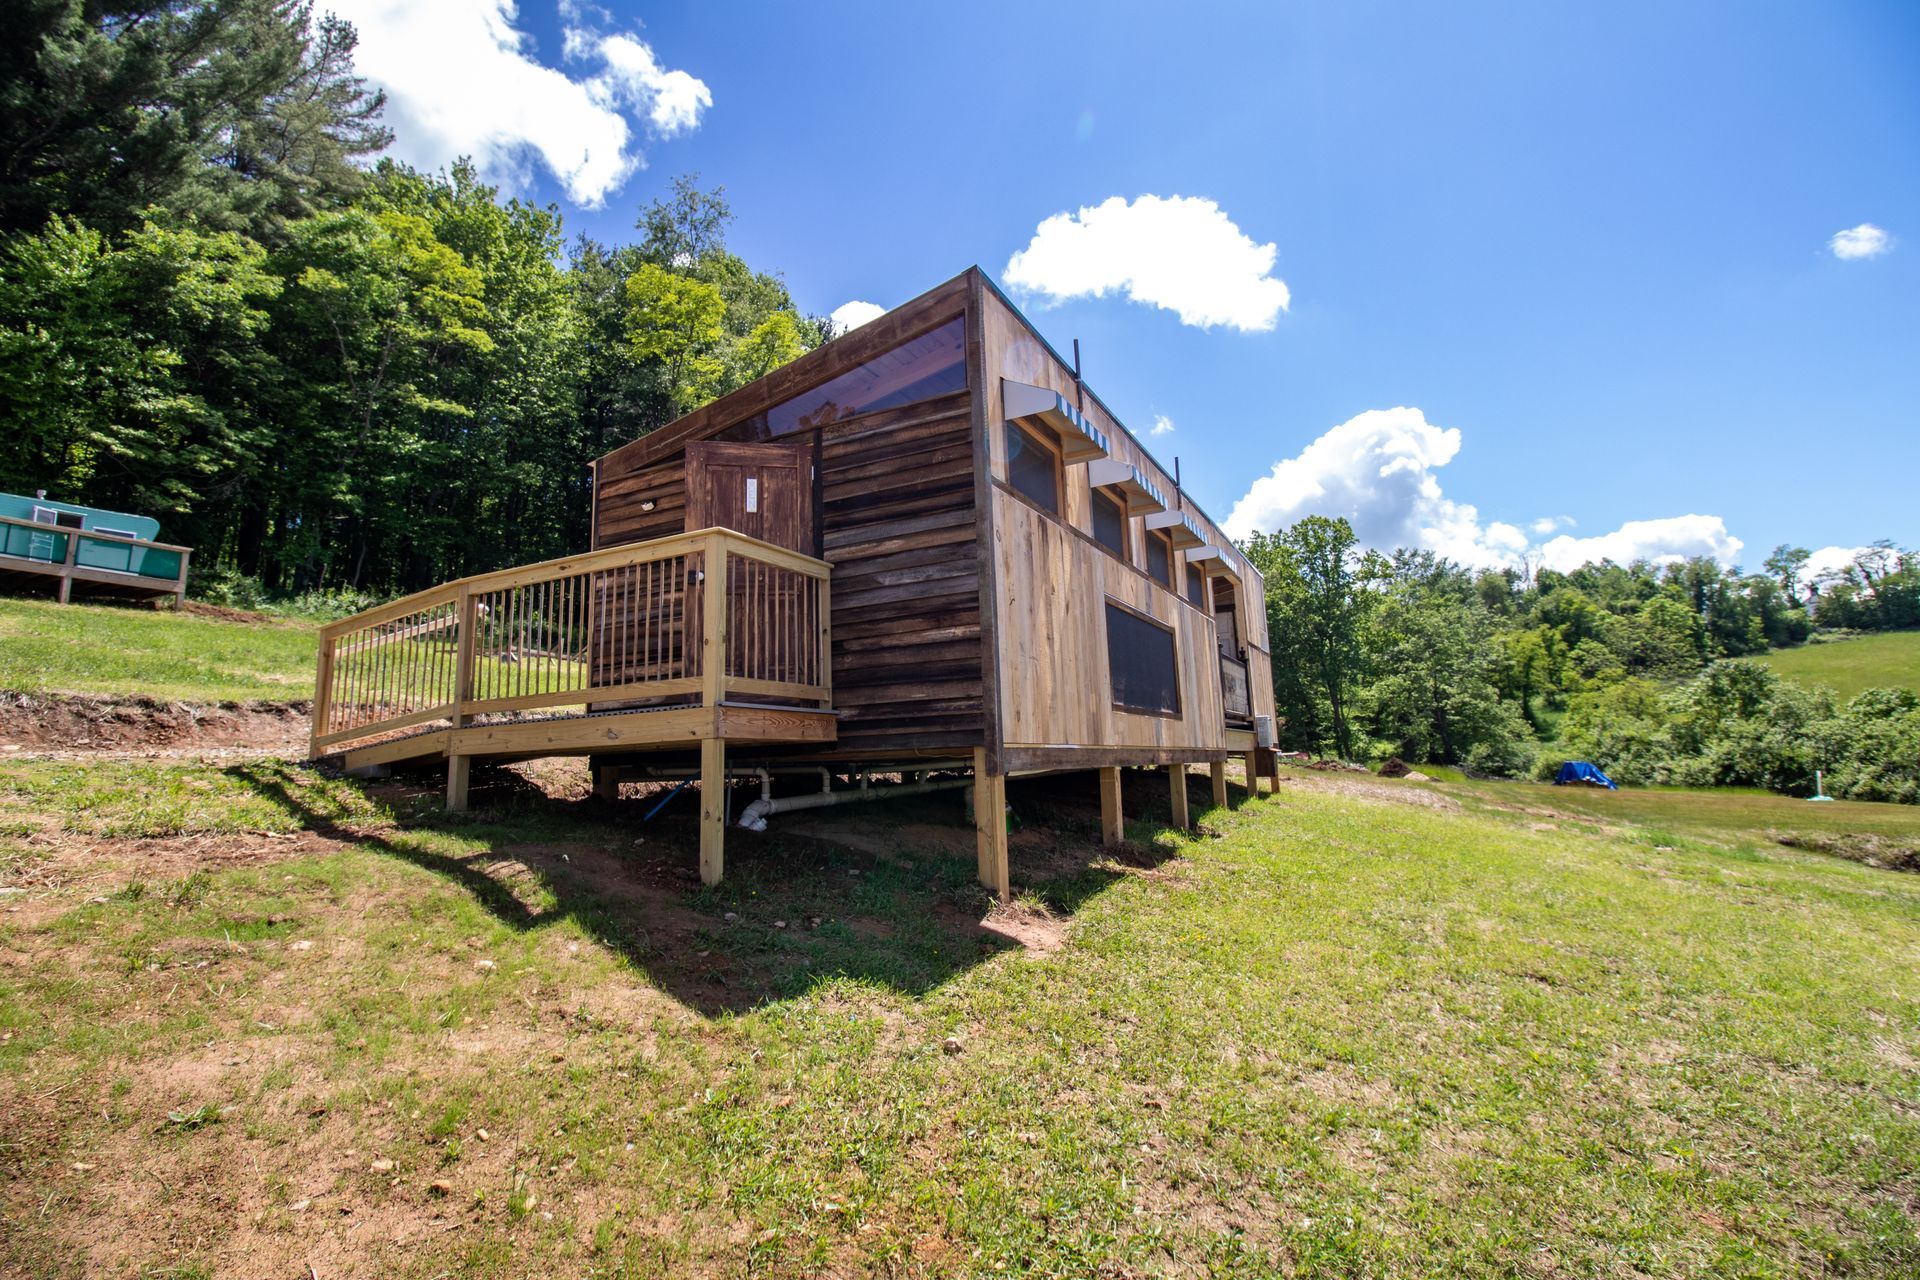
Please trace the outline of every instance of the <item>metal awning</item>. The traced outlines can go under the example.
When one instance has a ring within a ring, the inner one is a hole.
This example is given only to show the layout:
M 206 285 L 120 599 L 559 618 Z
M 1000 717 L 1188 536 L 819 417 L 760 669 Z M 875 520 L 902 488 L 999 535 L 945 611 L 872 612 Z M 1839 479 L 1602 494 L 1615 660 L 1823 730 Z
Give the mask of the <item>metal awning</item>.
M 1199 567 L 1210 576 L 1237 578 L 1237 570 L 1219 546 L 1204 545 L 1187 551 L 1186 560 L 1188 564 Z
M 1207 546 L 1207 540 L 1190 515 L 1182 511 L 1169 510 L 1147 515 L 1144 527 L 1150 531 L 1165 529 L 1169 533 L 1175 548 L 1184 549 Z
M 1136 467 L 1119 459 L 1105 458 L 1089 463 L 1088 480 L 1091 487 L 1110 487 L 1124 494 L 1128 516 L 1166 511 L 1167 503 L 1157 486 Z
M 1063 395 L 1051 389 L 1002 378 L 1003 402 L 1006 419 L 1028 426 L 1039 426 L 1050 432 L 1059 442 L 1065 463 L 1069 465 L 1108 457 L 1110 444 L 1104 434 L 1083 417 Z

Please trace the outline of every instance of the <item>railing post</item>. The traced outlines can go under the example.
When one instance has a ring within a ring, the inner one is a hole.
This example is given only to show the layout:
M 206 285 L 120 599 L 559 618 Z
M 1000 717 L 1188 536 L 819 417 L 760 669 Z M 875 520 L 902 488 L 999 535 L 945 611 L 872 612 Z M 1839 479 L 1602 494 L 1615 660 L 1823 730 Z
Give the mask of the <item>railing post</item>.
M 186 592 L 188 573 L 188 564 L 192 549 L 187 549 L 180 552 L 180 569 L 176 585 L 175 598 L 177 609 L 183 606 Z
M 320 634 L 316 670 L 315 694 L 311 718 L 312 728 L 308 759 L 317 759 L 320 753 L 319 739 L 332 731 L 330 723 L 337 637 L 323 628 Z
M 457 598 L 456 664 L 451 721 L 453 727 L 458 728 L 465 724 L 465 703 L 471 700 L 477 640 L 477 603 L 471 591 L 463 585 Z
M 455 732 L 465 724 L 465 704 L 471 700 L 477 639 L 477 603 L 470 588 L 463 584 L 457 598 L 458 620 L 454 698 L 450 724 Z M 448 773 L 445 808 L 451 813 L 467 809 L 471 757 L 453 750 L 450 739 L 447 753 Z
M 728 544 L 724 534 L 714 533 L 705 538 L 703 558 L 702 605 L 703 630 L 701 655 L 704 703 L 710 709 L 717 708 L 724 697 L 726 683 L 728 602 L 727 597 L 728 571 Z
M 814 578 L 817 593 L 818 641 L 819 648 L 818 665 L 819 683 L 822 690 L 820 705 L 824 708 L 831 708 L 833 704 L 833 686 L 831 660 L 831 640 L 832 624 L 831 620 L 830 579 L 826 577 Z
M 77 562 L 77 553 L 80 541 L 80 530 L 69 530 L 66 535 L 66 545 L 63 560 L 63 568 L 58 589 L 58 603 L 65 604 L 70 602 L 72 571 Z

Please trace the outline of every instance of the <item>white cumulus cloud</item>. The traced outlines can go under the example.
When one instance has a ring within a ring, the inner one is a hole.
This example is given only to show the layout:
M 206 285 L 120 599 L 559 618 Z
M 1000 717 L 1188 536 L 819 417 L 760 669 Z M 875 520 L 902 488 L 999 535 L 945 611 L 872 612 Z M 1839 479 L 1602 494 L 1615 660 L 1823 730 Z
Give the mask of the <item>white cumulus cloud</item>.
M 1883 229 L 1870 223 L 1863 223 L 1857 226 L 1837 232 L 1830 239 L 1829 246 L 1834 256 L 1842 260 L 1852 260 L 1872 258 L 1888 252 L 1893 244 L 1892 237 Z
M 1176 428 L 1174 423 L 1168 415 L 1161 414 L 1156 416 L 1148 433 L 1153 436 L 1159 436 L 1173 433 Z
M 590 64 L 579 78 L 537 60 L 531 39 L 515 25 L 520 15 L 514 0 L 327 0 L 325 7 L 352 23 L 361 37 L 355 56 L 356 70 L 388 94 L 387 122 L 394 131 L 393 155 L 428 171 L 470 155 L 489 179 L 522 187 L 536 161 L 555 177 L 575 204 L 596 208 L 645 161 L 636 143 L 640 130 L 666 138 L 695 127 L 712 97 L 706 85 L 684 71 L 663 69 L 648 45 L 627 34 L 602 34 L 585 24 L 586 10 L 567 2 L 558 6 L 566 23 L 562 52 L 568 61 Z
M 845 303 L 830 313 L 830 321 L 836 334 L 844 334 L 885 314 L 887 309 L 868 301 L 854 300 Z
M 1736 561 L 1744 544 L 1727 530 L 1722 517 L 1693 514 L 1627 522 L 1612 532 L 1582 539 L 1562 534 L 1537 548 L 1541 566 L 1563 572 L 1606 559 L 1625 565 L 1641 560 L 1664 563 L 1695 557 L 1708 557 L 1728 566 Z
M 1696 515 L 1628 522 L 1612 533 L 1582 539 L 1563 534 L 1537 545 L 1518 524 L 1483 518 L 1475 505 L 1446 497 L 1437 473 L 1456 457 L 1462 445 L 1461 431 L 1432 424 L 1418 407 L 1366 411 L 1331 429 L 1255 481 L 1228 516 L 1224 527 L 1235 539 L 1280 529 L 1308 515 L 1347 518 L 1361 543 L 1384 551 L 1402 547 L 1426 550 L 1468 566 L 1520 566 L 1531 560 L 1561 571 L 1599 559 L 1667 561 L 1701 554 L 1731 564 L 1743 546 L 1718 517 Z M 1544 536 L 1573 523 L 1565 517 L 1543 517 L 1530 523 L 1534 536 Z
M 1802 575 L 1803 579 L 1808 581 L 1826 574 L 1837 574 L 1853 564 L 1856 557 L 1870 550 L 1866 547 L 1827 546 L 1811 552 Z
M 1291 300 L 1287 285 L 1272 274 L 1277 252 L 1275 243 L 1257 244 L 1213 201 L 1196 197 L 1143 195 L 1131 202 L 1115 195 L 1100 204 L 1054 215 L 1041 222 L 1028 246 L 1012 255 L 1003 274 L 1010 287 L 1052 301 L 1121 292 L 1133 300 L 1176 312 L 1183 324 L 1204 328 L 1225 325 L 1244 331 L 1270 331 Z

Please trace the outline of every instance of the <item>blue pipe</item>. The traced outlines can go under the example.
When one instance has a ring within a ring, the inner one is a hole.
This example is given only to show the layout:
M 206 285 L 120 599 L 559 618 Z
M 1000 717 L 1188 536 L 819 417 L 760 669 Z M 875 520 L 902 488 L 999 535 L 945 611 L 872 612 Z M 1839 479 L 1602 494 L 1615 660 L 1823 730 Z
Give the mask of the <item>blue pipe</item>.
M 660 801 L 649 810 L 643 817 L 643 822 L 650 821 L 674 798 L 683 790 L 692 783 L 693 779 L 689 778 L 681 781 Z

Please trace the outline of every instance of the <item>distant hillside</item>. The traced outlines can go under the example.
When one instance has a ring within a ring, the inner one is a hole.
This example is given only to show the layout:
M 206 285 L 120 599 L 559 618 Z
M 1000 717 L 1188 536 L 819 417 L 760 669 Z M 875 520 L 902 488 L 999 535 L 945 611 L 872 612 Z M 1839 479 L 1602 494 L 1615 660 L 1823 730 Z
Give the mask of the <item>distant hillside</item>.
M 1903 687 L 1920 691 L 1920 631 L 1898 631 L 1775 651 L 1758 658 L 1783 676 L 1802 683 L 1829 685 L 1846 698 L 1872 687 Z

